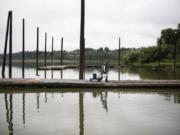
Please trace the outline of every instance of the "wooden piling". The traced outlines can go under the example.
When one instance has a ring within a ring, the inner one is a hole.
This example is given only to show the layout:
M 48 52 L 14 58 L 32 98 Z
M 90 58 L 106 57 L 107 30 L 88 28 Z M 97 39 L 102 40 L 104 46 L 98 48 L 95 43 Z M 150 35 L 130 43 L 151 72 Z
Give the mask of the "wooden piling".
M 158 46 L 159 44 L 158 53 L 158 64 L 159 68 L 160 66 L 161 62 L 160 64 L 161 60 L 161 45 L 162 43 L 161 38 L 158 38 Z
M 9 33 L 10 31 L 9 35 L 10 33 L 9 38 L 9 78 L 12 78 L 12 19 L 13 21 L 12 15 L 12 11 L 9 12 L 10 16 L 10 23 L 9 21 L 10 25 L 10 28 L 9 31 L 10 29 Z
M 85 0 L 81 0 L 81 17 L 80 32 L 80 54 L 79 69 L 79 79 L 82 80 L 84 79 L 84 61 L 85 47 L 85 43 L 84 45 L 85 41 L 84 43 L 85 35 L 84 37 L 85 29 Z
M 121 39 L 119 37 L 119 67 L 120 65 L 120 53 L 121 43 Z
M 52 36 L 52 44 L 51 57 L 51 65 L 53 65 L 53 61 L 54 49 L 54 38 Z
M 63 65 L 63 36 L 61 39 L 61 65 Z
M 45 33 L 45 56 L 44 54 L 45 58 L 44 65 L 46 68 L 47 64 L 47 33 Z
M 25 76 L 24 72 L 25 64 L 25 19 L 23 19 L 22 28 L 22 78 L 26 77 Z
M 9 31 L 8 33 L 9 29 L 9 25 L 10 19 L 10 11 L 8 14 L 7 24 L 6 31 L 5 41 L 4 52 L 3 59 L 2 72 L 2 78 L 5 78 L 5 70 L 6 62 L 7 50 L 8 36 Z
M 36 76 L 38 76 L 38 72 L 39 64 L 38 66 L 39 60 L 38 62 L 39 56 L 39 27 L 37 27 L 37 42 L 36 55 Z

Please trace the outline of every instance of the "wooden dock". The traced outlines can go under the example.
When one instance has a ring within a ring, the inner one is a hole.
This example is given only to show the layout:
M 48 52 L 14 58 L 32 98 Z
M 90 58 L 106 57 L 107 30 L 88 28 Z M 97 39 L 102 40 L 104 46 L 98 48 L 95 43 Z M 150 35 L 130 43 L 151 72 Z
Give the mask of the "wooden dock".
M 53 66 L 39 67 L 38 70 L 58 70 L 69 69 L 78 68 L 78 65 L 51 65 Z M 86 68 L 101 68 L 101 65 L 85 65 Z M 116 66 L 112 65 L 109 65 L 109 68 L 113 68 Z
M 74 68 L 78 68 L 78 66 L 76 65 L 53 65 L 53 66 L 39 67 L 38 70 L 61 70 L 71 68 L 71 69 Z
M 21 87 L 50 87 L 69 88 L 180 88 L 180 81 L 178 80 L 129 80 L 119 81 L 101 82 L 91 82 L 87 80 L 69 80 L 51 79 L 0 79 L 0 87 L 12 87 L 16 86 Z

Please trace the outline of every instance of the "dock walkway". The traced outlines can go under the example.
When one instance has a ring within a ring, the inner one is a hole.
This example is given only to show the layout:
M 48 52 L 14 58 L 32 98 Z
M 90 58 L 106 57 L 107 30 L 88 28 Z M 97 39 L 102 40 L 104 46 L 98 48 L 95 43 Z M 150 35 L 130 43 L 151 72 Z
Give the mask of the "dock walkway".
M 49 87 L 76 88 L 180 88 L 180 81 L 178 80 L 129 80 L 115 81 L 105 82 L 91 82 L 87 80 L 69 80 L 51 79 L 38 79 L 32 78 L 34 79 L 0 79 L 0 87 L 11 87 L 15 86 L 30 87 Z

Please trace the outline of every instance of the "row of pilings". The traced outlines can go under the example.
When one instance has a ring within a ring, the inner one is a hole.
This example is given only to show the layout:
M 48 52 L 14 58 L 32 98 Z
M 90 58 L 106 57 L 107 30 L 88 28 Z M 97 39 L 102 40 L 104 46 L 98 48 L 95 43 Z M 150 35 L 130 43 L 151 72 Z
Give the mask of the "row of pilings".
M 8 15 L 6 32 L 5 39 L 4 53 L 3 57 L 2 74 L 2 78 L 5 78 L 5 71 L 7 55 L 8 43 L 9 43 L 9 62 L 8 60 L 9 68 L 9 78 L 12 78 L 12 36 L 13 38 L 12 32 L 13 28 L 12 27 L 13 14 L 12 11 L 9 11 Z M 84 21 L 85 17 L 84 18 L 85 14 L 82 14 L 81 18 L 81 22 L 80 39 L 80 45 L 79 70 L 79 79 L 84 79 L 85 73 L 84 75 L 85 67 L 85 38 L 84 34 L 85 32 L 84 26 L 85 27 Z M 22 22 L 22 78 L 25 78 L 25 38 L 25 20 L 23 17 Z M 37 27 L 36 52 L 36 76 L 38 76 L 39 62 L 39 27 Z M 45 34 L 44 57 L 44 67 L 48 66 L 47 65 L 47 31 Z M 54 38 L 52 35 L 51 52 L 51 65 L 53 65 L 54 57 Z M 61 52 L 60 65 L 63 65 L 63 47 L 64 39 L 62 36 L 61 41 Z M 121 40 L 119 37 L 119 60 L 118 64 L 120 67 L 120 60 L 121 44 Z M 86 10 L 82 8 L 82 12 L 84 12 Z M 9 39 L 9 42 L 8 41 Z
M 3 56 L 2 73 L 2 78 L 5 78 L 5 72 L 7 60 L 7 51 L 9 51 L 8 70 L 9 68 L 8 77 L 11 78 L 12 78 L 12 49 L 13 45 L 12 41 L 13 35 L 12 33 L 13 29 L 13 12 L 11 11 L 9 11 L 8 14 L 6 30 L 5 39 L 5 43 Z M 22 22 L 22 78 L 25 78 L 25 20 L 23 17 Z M 36 53 L 36 74 L 38 77 L 39 60 L 39 27 L 37 27 L 37 36 Z M 44 65 L 46 68 L 47 64 L 47 31 L 45 34 L 45 39 L 44 60 Z M 51 66 L 53 63 L 54 57 L 54 38 L 52 35 L 52 40 L 51 57 Z M 60 64 L 63 65 L 63 42 L 64 40 L 62 36 L 61 41 L 61 53 Z M 9 43 L 9 47 L 8 45 Z

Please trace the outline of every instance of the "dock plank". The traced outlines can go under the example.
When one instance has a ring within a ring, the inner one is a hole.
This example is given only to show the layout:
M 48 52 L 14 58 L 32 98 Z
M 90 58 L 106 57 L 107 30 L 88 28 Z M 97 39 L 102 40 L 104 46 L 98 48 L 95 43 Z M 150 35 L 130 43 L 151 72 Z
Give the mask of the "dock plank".
M 109 82 L 91 82 L 87 80 L 74 80 L 66 79 L 68 80 L 62 79 L 64 80 L 58 79 L 35 79 L 37 78 L 23 79 L 16 78 L 14 79 L 0 79 L 0 87 L 8 87 L 19 86 L 38 87 L 54 87 L 73 88 L 180 88 L 180 81 L 178 80 L 125 80 L 119 81 L 113 80 Z

